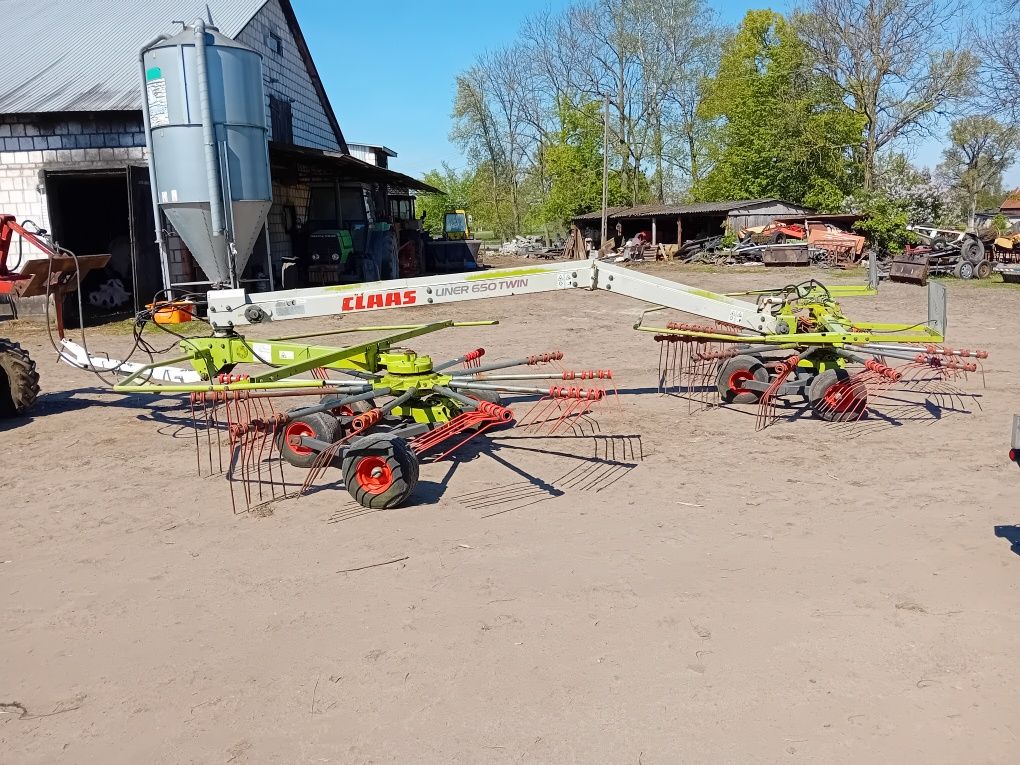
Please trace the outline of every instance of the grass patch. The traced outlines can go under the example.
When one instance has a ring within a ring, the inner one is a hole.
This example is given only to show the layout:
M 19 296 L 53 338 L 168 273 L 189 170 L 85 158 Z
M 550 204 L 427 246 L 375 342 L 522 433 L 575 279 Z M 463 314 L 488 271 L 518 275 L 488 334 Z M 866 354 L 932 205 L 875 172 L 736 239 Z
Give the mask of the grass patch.
M 1014 291 L 1020 290 L 1020 284 L 1014 283 L 1008 283 L 1003 280 L 1002 274 L 998 273 L 993 273 L 988 279 L 977 279 L 963 280 L 947 275 L 938 275 L 931 278 L 940 282 L 956 286 L 978 288 L 995 288 Z

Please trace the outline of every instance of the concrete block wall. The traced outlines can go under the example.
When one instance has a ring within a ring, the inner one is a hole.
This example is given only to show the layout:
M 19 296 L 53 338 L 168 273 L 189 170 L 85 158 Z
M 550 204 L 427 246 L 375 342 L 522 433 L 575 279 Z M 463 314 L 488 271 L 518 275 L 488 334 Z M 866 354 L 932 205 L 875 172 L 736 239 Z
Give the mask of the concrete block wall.
M 267 124 L 271 126 L 268 97 L 272 95 L 291 102 L 294 143 L 311 148 L 338 150 L 339 146 L 331 125 L 289 28 L 278 0 L 270 0 L 253 18 L 237 37 L 238 41 L 258 51 L 263 57 L 264 76 L 267 99 Z M 282 40 L 282 50 L 278 53 L 268 46 L 270 32 Z

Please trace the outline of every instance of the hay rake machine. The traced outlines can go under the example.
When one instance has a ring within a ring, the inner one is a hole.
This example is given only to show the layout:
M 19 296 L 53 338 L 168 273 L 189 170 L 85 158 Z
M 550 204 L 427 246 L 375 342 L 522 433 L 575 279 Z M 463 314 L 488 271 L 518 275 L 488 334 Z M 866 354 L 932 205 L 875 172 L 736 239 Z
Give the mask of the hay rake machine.
M 756 429 L 762 429 L 777 421 L 780 401 L 805 401 L 814 415 L 827 422 L 851 426 L 870 414 L 890 420 L 911 419 L 903 413 L 918 404 L 907 397 L 914 395 L 942 410 L 953 409 L 965 394 L 957 384 L 981 368 L 988 351 L 950 348 L 942 343 L 945 324 L 945 288 L 934 284 L 929 293 L 929 322 L 914 325 L 852 321 L 843 314 L 836 297 L 872 294 L 872 289 L 854 286 L 830 287 L 812 281 L 780 289 L 738 294 L 765 297 L 779 309 L 773 313 L 778 322 L 772 333 L 750 332 L 725 322 L 708 325 L 671 322 L 660 328 L 639 323 L 637 329 L 654 333 L 660 345 L 659 390 L 665 392 L 674 391 L 686 395 L 690 408 L 720 403 L 757 405 Z
M 567 370 L 560 365 L 564 354 L 557 351 L 483 364 L 485 351 L 482 347 L 441 363 L 398 344 L 449 327 L 477 327 L 497 322 L 441 322 L 429 324 L 343 329 L 315 336 L 378 331 L 391 333 L 380 338 L 343 347 L 316 346 L 296 342 L 307 336 L 251 341 L 232 333 L 181 340 L 182 356 L 164 362 L 133 364 L 86 356 L 84 350 L 65 339 L 61 357 L 71 364 L 122 375 L 113 390 L 124 393 L 189 394 L 199 474 L 226 474 L 235 511 L 239 508 L 233 486 L 241 485 L 245 510 L 270 500 L 310 491 L 331 466 L 339 466 L 344 486 L 359 504 L 377 510 L 405 503 L 417 484 L 420 461 L 441 461 L 491 429 L 516 425 L 530 432 L 594 435 L 598 428 L 591 411 L 607 396 L 605 387 L 539 384 L 540 381 L 611 381 L 611 369 Z M 529 408 L 519 420 L 502 396 L 530 397 Z M 307 469 L 302 481 L 289 481 L 284 465 Z M 252 374 L 234 372 L 240 365 L 261 364 L 270 370 Z M 171 365 L 188 360 L 191 370 Z M 315 401 L 288 405 L 313 396 Z
M 250 294 L 242 289 L 213 290 L 207 297 L 212 337 L 183 339 L 179 358 L 143 366 L 94 356 L 70 341 L 62 340 L 62 360 L 80 368 L 114 372 L 124 378 L 114 388 L 125 393 L 190 393 L 212 466 L 215 442 L 228 452 L 215 465 L 245 486 L 246 506 L 287 489 L 283 463 L 309 469 L 300 491 L 307 491 L 329 465 L 340 464 L 345 487 L 360 504 L 373 508 L 394 506 L 406 500 L 415 483 L 420 459 L 443 459 L 485 431 L 509 425 L 591 435 L 598 429 L 590 410 L 605 398 L 610 370 L 569 371 L 556 366 L 563 355 L 551 353 L 485 364 L 481 348 L 441 364 L 398 346 L 403 341 L 449 327 L 477 326 L 491 322 L 426 324 L 355 329 L 248 342 L 240 327 L 290 319 L 571 289 L 606 290 L 668 308 L 702 317 L 710 323 L 647 325 L 644 313 L 634 329 L 653 333 L 660 344 L 660 391 L 681 390 L 694 400 L 757 405 L 759 429 L 777 420 L 779 401 L 805 400 L 816 416 L 831 423 L 853 424 L 877 408 L 878 399 L 893 390 L 918 392 L 943 405 L 959 394 L 954 382 L 975 371 L 988 353 L 944 346 L 945 287 L 930 284 L 928 320 L 911 324 L 862 322 L 846 317 L 836 298 L 873 294 L 864 287 L 827 287 L 813 281 L 780 289 L 721 295 L 596 260 L 403 280 Z M 305 337 L 370 329 L 396 332 L 377 340 L 340 348 L 300 344 Z M 500 396 L 527 396 L 538 399 L 520 419 L 505 404 Z M 320 400 L 286 410 L 280 401 L 314 393 Z M 271 369 L 251 376 L 234 374 L 235 367 L 255 362 Z M 170 366 L 190 360 L 191 370 Z M 516 371 L 516 367 L 545 367 L 536 371 Z M 589 384 L 541 385 L 539 381 Z M 344 380 L 329 379 L 330 371 L 344 375 Z

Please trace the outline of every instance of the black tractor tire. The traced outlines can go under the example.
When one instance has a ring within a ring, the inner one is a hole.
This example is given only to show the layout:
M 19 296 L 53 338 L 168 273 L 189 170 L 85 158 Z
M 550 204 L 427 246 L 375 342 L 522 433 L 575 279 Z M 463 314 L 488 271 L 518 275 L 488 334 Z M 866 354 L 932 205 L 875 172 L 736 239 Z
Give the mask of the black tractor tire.
M 288 442 L 291 435 L 309 436 L 323 442 L 333 443 L 342 437 L 342 428 L 338 419 L 332 415 L 324 412 L 318 412 L 291 419 L 276 436 L 277 447 L 285 461 L 296 467 L 310 468 L 319 455 L 314 449 L 293 446 Z
M 986 260 L 983 260 L 975 266 L 975 278 L 981 279 L 985 279 L 991 276 L 993 269 L 991 262 Z
M 939 237 L 934 237 L 930 243 L 930 247 L 933 252 L 940 252 L 945 251 L 948 247 L 948 242 L 945 238 Z
M 361 282 L 366 283 L 380 281 L 381 278 L 378 264 L 370 257 L 366 255 L 361 259 Z
M 975 273 L 975 265 L 966 259 L 961 259 L 954 268 L 953 273 L 958 279 L 968 280 L 974 277 Z
M 38 372 L 35 363 L 24 349 L 16 342 L 0 338 L 0 419 L 16 417 L 26 414 L 36 402 L 40 389 Z
M 345 486 L 352 497 L 362 506 L 372 509 L 387 509 L 399 506 L 407 500 L 416 486 L 419 476 L 419 459 L 405 439 L 380 432 L 356 439 L 345 451 L 341 465 Z
M 769 243 L 774 244 L 785 244 L 787 238 L 784 232 L 780 231 L 774 231 L 769 237 Z
M 862 403 L 859 395 L 854 395 L 851 400 L 840 402 L 834 401 L 827 397 L 831 388 L 837 384 L 846 382 L 852 375 L 844 368 L 833 368 L 816 375 L 811 381 L 807 389 L 808 402 L 816 416 L 828 422 L 845 422 L 863 416 L 862 412 L 866 409 L 866 400 Z M 862 385 L 860 391 L 855 389 L 854 393 L 865 392 Z
M 967 237 L 960 243 L 960 252 L 963 259 L 973 265 L 980 263 L 984 258 L 984 245 L 980 240 L 971 237 Z
M 725 361 L 720 367 L 717 379 L 717 389 L 723 403 L 748 404 L 757 403 L 761 397 L 761 392 L 740 388 L 740 381 L 753 379 L 758 382 L 769 383 L 769 371 L 758 358 L 748 355 L 739 355 Z

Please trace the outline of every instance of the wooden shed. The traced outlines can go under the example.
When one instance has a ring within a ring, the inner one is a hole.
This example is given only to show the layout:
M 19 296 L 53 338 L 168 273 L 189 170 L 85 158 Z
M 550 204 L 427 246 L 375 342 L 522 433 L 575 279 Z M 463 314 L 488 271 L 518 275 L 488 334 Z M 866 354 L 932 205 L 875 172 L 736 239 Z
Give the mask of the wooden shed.
M 679 205 L 641 205 L 633 207 L 614 207 L 607 210 L 610 236 L 615 231 L 616 225 L 621 224 L 623 238 L 630 238 L 642 231 L 648 232 L 654 244 L 681 244 L 687 241 L 752 227 L 766 225 L 777 218 L 814 213 L 811 208 L 778 199 L 769 198 L 712 202 L 702 202 Z M 601 209 L 572 219 L 584 235 L 600 245 Z

